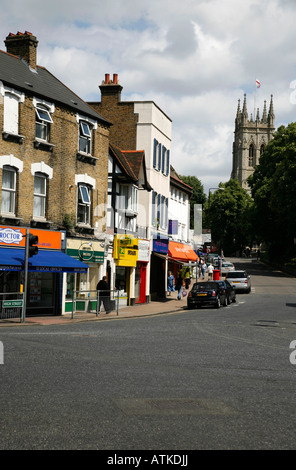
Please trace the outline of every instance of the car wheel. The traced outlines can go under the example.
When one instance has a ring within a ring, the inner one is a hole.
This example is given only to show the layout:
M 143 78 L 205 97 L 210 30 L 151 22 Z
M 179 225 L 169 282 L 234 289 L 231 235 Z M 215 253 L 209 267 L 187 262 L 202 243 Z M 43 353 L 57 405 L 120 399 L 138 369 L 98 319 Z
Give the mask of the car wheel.
M 216 301 L 215 307 L 218 308 L 220 308 L 221 304 L 220 297 L 218 297 Z
M 228 300 L 227 296 L 225 296 L 223 306 L 225 306 L 225 308 L 228 304 Z
M 236 297 L 235 295 L 232 299 L 232 302 L 235 303 L 236 301 Z

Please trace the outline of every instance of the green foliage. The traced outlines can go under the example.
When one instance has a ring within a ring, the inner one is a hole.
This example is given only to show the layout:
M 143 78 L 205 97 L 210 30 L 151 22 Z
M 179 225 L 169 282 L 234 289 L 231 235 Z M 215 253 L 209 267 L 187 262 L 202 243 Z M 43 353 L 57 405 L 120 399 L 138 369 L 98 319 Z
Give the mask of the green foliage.
M 253 203 L 252 199 L 246 190 L 242 189 L 238 181 L 230 179 L 227 183 L 219 185 L 219 189 L 210 195 L 206 211 L 206 220 L 207 226 L 211 228 L 212 237 L 212 241 L 218 245 L 219 251 L 223 249 L 225 255 L 229 255 L 241 250 L 247 245 L 252 244 L 252 228 L 251 221 L 252 207 Z
M 193 192 L 192 196 L 190 200 L 190 228 L 193 229 L 194 227 L 194 205 L 197 204 L 201 204 L 204 206 L 207 198 L 206 197 L 203 186 L 201 182 L 197 177 L 193 176 L 180 176 L 179 174 L 180 179 L 186 184 L 192 187 Z
M 254 206 L 253 219 L 256 226 L 258 236 L 268 244 L 270 252 L 277 253 L 280 251 L 282 257 L 289 257 L 293 255 L 294 251 L 294 237 L 296 237 L 296 129 L 296 123 L 291 123 L 287 127 L 280 126 L 274 136 L 273 140 L 270 141 L 260 159 L 259 164 L 255 169 L 254 173 L 248 180 L 254 200 Z
M 70 214 L 66 213 L 63 220 L 63 225 L 65 228 L 67 232 L 69 232 L 74 228 L 76 220 L 75 214 L 74 213 Z

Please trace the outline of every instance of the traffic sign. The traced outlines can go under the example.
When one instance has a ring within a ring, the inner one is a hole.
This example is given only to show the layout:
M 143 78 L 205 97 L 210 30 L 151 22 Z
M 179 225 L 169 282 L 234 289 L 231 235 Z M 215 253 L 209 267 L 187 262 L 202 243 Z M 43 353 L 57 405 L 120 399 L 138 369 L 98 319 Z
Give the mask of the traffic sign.
M 2 304 L 2 308 L 7 308 L 22 307 L 23 305 L 23 300 L 3 300 Z

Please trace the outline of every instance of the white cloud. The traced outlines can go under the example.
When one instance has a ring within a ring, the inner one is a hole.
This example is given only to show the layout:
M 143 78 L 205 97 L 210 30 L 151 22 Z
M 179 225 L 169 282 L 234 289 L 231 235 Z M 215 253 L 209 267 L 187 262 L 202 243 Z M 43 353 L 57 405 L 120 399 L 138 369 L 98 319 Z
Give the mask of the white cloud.
M 290 98 L 295 88 L 290 88 L 290 84 L 296 77 L 295 67 L 296 55 L 294 44 L 296 9 L 295 2 L 291 0 L 184 0 L 180 2 L 176 0 L 110 0 L 106 3 L 95 0 L 58 0 L 46 3 L 35 0 L 2 0 L 0 27 L 3 42 L 8 33 L 27 30 L 36 35 L 39 41 L 38 52 L 38 63 L 46 67 L 84 100 L 100 99 L 99 86 L 106 73 L 118 73 L 120 82 L 123 87 L 122 99 L 154 100 L 173 121 L 172 163 L 180 174 L 192 174 L 200 178 L 206 190 L 228 180 L 230 176 L 232 163 L 232 143 L 237 102 L 247 92 L 249 114 L 254 110 L 255 79 L 260 78 L 262 85 L 256 94 L 256 106 L 262 111 L 265 99 L 269 106 L 270 94 L 274 95 L 274 106 L 277 125 L 295 120 L 296 106 Z

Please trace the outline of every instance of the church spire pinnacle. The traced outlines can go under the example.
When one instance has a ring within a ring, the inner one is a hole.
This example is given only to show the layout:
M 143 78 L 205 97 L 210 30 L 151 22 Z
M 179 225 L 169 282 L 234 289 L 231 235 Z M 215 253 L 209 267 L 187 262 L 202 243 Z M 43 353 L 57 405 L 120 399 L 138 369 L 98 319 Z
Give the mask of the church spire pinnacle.
M 266 103 L 266 99 L 264 102 L 264 106 L 263 110 L 262 121 L 260 122 L 264 123 L 267 123 L 267 112 Z
M 246 94 L 244 94 L 244 99 L 242 113 L 243 120 L 247 121 L 248 119 L 247 105 L 246 100 Z
M 268 124 L 271 126 L 275 125 L 274 124 L 274 118 L 275 118 L 273 106 L 273 95 L 271 95 L 270 106 L 268 116 Z

